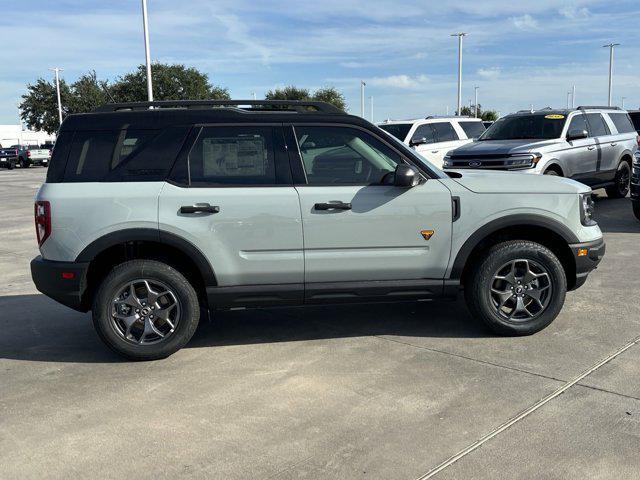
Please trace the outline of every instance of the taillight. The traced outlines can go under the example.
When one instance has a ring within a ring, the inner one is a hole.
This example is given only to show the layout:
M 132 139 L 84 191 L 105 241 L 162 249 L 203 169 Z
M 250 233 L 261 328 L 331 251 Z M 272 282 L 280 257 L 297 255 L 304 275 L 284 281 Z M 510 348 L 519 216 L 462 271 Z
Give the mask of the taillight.
M 51 233 L 51 214 L 50 203 L 47 201 L 36 201 L 34 208 L 35 223 L 38 246 L 41 246 Z
M 640 147 L 640 135 L 637 135 L 636 139 L 638 147 Z
M 26 155 L 28 158 L 31 157 L 31 151 L 29 150 L 27 150 Z
M 52 149 L 49 149 L 48 156 L 50 159 L 52 156 Z

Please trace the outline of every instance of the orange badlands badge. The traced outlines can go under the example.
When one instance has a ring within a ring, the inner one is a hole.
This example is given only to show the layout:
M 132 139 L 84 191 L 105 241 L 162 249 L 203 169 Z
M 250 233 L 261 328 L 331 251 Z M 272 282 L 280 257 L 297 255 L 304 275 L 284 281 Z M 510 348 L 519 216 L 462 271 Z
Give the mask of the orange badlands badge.
M 435 233 L 434 230 L 421 230 L 420 233 L 425 240 L 429 240 L 433 235 Z

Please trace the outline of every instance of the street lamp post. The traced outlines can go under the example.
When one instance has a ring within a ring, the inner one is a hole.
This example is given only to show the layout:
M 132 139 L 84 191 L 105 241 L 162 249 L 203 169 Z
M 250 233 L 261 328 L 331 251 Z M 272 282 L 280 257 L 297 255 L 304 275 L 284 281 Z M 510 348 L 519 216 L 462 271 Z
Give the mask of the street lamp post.
M 626 97 L 624 96 L 622 96 L 621 99 L 621 107 L 624 111 L 624 105 Z
M 609 68 L 608 91 L 608 106 L 612 106 L 612 88 L 613 66 L 613 55 L 614 47 L 619 46 L 619 43 L 611 43 L 603 46 L 603 48 L 609 48 Z
M 146 68 L 147 80 L 147 85 L 148 101 L 151 102 L 153 101 L 153 92 L 151 67 L 150 52 L 149 42 L 148 23 L 147 4 L 147 0 L 142 0 L 143 26 L 144 33 L 145 53 Z
M 59 72 L 63 71 L 64 70 L 58 67 L 49 68 L 49 70 L 56 72 L 55 73 L 56 91 L 58 108 L 59 120 L 60 126 L 62 123 L 63 119 L 62 115 L 61 98 L 60 89 L 59 76 Z
M 478 86 L 474 86 L 474 106 L 475 104 L 474 111 L 474 118 L 477 118 L 478 116 L 478 91 L 479 87 Z
M 370 103 L 370 119 L 371 123 L 374 123 L 374 111 L 373 96 L 371 96 L 369 97 Z
M 566 106 L 567 110 L 569 109 L 571 104 L 570 101 L 571 95 L 571 91 L 568 91 L 567 94 L 567 99 Z
M 361 117 L 365 119 L 365 88 L 366 84 L 365 82 L 361 80 L 360 83 L 361 103 Z
M 459 115 L 461 114 L 461 104 L 462 82 L 462 38 L 468 34 L 462 32 L 452 34 L 449 36 L 458 37 L 458 81 L 457 88 L 458 86 L 457 97 L 457 110 L 456 114 Z
M 576 88 L 575 83 L 572 87 L 571 100 L 571 107 L 572 109 L 575 108 L 575 100 Z

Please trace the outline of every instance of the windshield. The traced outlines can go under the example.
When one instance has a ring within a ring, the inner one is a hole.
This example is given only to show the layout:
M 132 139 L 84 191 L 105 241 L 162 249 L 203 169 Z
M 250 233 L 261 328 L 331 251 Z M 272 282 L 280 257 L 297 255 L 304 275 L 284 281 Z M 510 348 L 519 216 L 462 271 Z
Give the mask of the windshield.
M 566 120 L 565 115 L 555 114 L 542 115 L 540 114 L 532 114 L 530 115 L 516 115 L 504 117 L 498 120 L 486 130 L 486 132 L 480 136 L 479 141 L 490 140 L 540 139 L 559 139 Z
M 408 133 L 412 126 L 412 124 L 408 123 L 403 123 L 401 124 L 386 124 L 378 125 L 379 127 L 392 135 L 401 141 L 404 141 Z

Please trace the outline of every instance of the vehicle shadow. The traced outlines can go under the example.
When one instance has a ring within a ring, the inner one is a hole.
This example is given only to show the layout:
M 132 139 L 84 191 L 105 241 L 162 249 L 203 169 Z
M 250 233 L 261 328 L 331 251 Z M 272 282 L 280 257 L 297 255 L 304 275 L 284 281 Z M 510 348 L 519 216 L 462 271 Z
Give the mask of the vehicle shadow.
M 340 305 L 313 307 L 277 308 L 216 312 L 211 322 L 203 320 L 187 348 L 192 348 L 255 344 L 383 335 L 430 337 L 474 338 L 492 336 L 491 332 L 470 316 L 462 302 L 438 301 L 388 304 Z M 99 339 L 93 328 L 90 315 L 72 311 L 39 294 L 0 297 L 0 310 L 5 314 L 0 321 L 0 358 L 9 359 L 47 362 L 110 363 L 123 361 L 119 356 L 109 350 Z
M 602 231 L 606 233 L 640 233 L 640 223 L 633 214 L 631 202 L 629 198 L 623 198 L 615 199 L 607 197 L 603 190 L 597 192 L 594 196 L 595 206 L 595 212 L 594 216 Z

